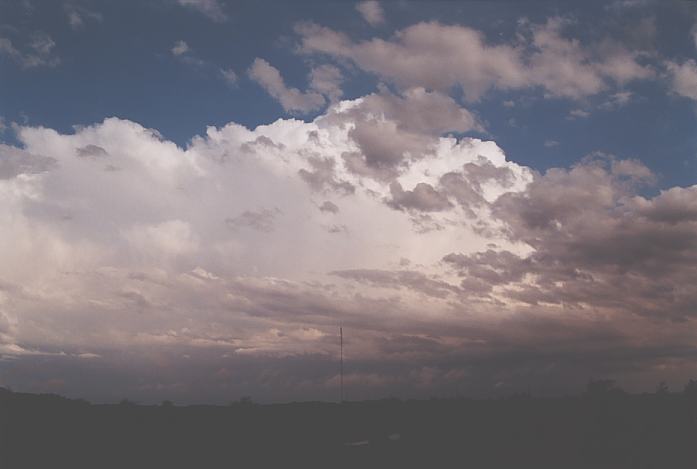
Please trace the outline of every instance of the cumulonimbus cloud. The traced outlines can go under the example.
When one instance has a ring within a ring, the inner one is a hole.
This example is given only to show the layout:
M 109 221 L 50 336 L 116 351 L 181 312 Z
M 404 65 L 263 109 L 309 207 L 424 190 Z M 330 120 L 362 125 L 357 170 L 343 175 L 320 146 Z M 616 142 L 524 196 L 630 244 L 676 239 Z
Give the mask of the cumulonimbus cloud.
M 549 370 L 544 378 L 551 387 L 573 384 L 564 366 L 549 373 L 552 362 L 584 369 L 628 373 L 630 357 L 647 362 L 645 380 L 654 380 L 655 365 L 670 361 L 677 374 L 689 363 L 697 291 L 693 286 L 697 231 L 695 188 L 670 188 L 652 197 L 641 190 L 656 181 L 650 170 L 638 162 L 597 155 L 569 168 L 552 169 L 542 174 L 510 161 L 494 142 L 447 134 L 476 127 L 478 119 L 440 93 L 416 89 L 398 94 L 384 92 L 334 104 L 310 123 L 287 118 L 252 129 L 233 123 L 195 137 L 183 148 L 136 123 L 114 118 L 65 134 L 43 127 L 16 127 L 20 147 L 0 147 L 0 224 L 0 354 L 16 358 L 0 364 L 16 382 L 24 382 L 23 367 L 40 353 L 56 365 L 39 373 L 73 373 L 96 360 L 119 375 L 121 351 L 128 346 L 144 366 L 162 366 L 172 378 L 167 383 L 145 378 L 121 383 L 122 388 L 148 400 L 166 385 L 183 398 L 196 395 L 196 383 L 206 382 L 216 399 L 247 390 L 240 380 L 273 380 L 276 391 L 253 388 L 269 399 L 297 396 L 323 396 L 337 385 L 330 364 L 336 353 L 335 328 L 341 322 L 350 333 L 346 350 L 355 367 L 356 387 L 378 395 L 400 389 L 420 392 L 460 382 L 479 390 L 505 379 L 516 384 L 516 369 Z M 391 130 L 368 139 L 358 131 L 363 122 Z M 258 373 L 260 363 L 272 370 L 291 363 L 294 368 L 263 379 Z M 401 140 L 402 148 L 389 156 L 380 152 L 381 144 Z M 452 116 L 445 120 L 420 118 L 431 112 Z

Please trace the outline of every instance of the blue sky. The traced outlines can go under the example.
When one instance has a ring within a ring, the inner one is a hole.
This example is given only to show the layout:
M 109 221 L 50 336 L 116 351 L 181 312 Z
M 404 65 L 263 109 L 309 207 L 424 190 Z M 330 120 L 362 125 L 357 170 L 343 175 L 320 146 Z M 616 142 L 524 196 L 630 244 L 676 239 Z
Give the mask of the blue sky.
M 695 376 L 697 297 L 697 12 L 694 2 L 412 2 L 161 0 L 111 2 L 96 0 L 0 0 L 0 315 L 0 383 L 21 390 L 60 393 L 102 401 L 130 398 L 142 401 L 223 402 L 247 394 L 264 401 L 337 398 L 337 327 L 344 324 L 349 398 L 450 396 L 455 388 L 468 395 L 502 395 L 528 389 L 545 394 L 576 393 L 590 377 L 611 377 L 630 390 L 650 390 L 662 379 L 675 388 Z
M 311 21 L 339 30 L 356 39 L 389 38 L 398 30 L 422 20 L 469 26 L 482 32 L 492 42 L 513 41 L 521 17 L 536 23 L 556 14 L 571 19 L 567 34 L 583 42 L 603 34 L 656 53 L 647 63 L 695 58 L 695 44 L 689 39 L 694 20 L 694 8 L 688 3 L 632 2 L 586 2 L 582 5 L 548 2 L 527 4 L 500 2 L 385 2 L 385 21 L 376 28 L 365 22 L 351 2 L 234 2 L 220 7 L 226 18 L 219 21 L 172 1 L 124 2 L 120 3 L 92 1 L 66 7 L 60 2 L 4 2 L 1 12 L 7 35 L 20 45 L 30 42 L 37 34 L 47 34 L 56 44 L 51 53 L 61 63 L 24 69 L 6 56 L 1 58 L 3 86 L 0 95 L 1 113 L 6 121 L 43 125 L 65 131 L 113 116 L 129 119 L 159 130 L 163 135 L 181 145 L 210 125 L 219 126 L 231 121 L 254 127 L 288 114 L 245 74 L 255 57 L 262 57 L 280 70 L 288 84 L 303 90 L 307 85 L 307 74 L 313 60 L 296 54 L 297 38 L 292 29 L 298 21 Z M 608 111 L 601 108 L 617 90 L 613 88 L 581 100 L 545 99 L 543 90 L 533 89 L 522 92 L 491 92 L 476 103 L 467 103 L 486 122 L 488 132 L 515 160 L 540 169 L 571 163 L 594 150 L 642 160 L 662 176 L 662 185 L 688 185 L 694 181 L 696 147 L 694 102 L 671 94 L 665 79 L 622 86 L 633 95 L 627 104 Z M 353 67 L 347 74 L 344 95 L 350 99 L 374 90 L 380 78 Z M 170 51 L 177 41 L 186 41 L 197 64 L 176 59 Z M 233 85 L 226 82 L 219 71 L 232 69 L 239 78 Z M 74 10 L 84 18 L 82 25 L 71 27 L 68 14 Z M 573 109 L 584 109 L 590 116 L 576 119 L 566 118 Z M 516 100 L 515 108 L 505 108 L 502 103 Z M 295 117 L 312 119 L 319 111 Z M 545 147 L 545 142 L 560 142 L 557 146 Z

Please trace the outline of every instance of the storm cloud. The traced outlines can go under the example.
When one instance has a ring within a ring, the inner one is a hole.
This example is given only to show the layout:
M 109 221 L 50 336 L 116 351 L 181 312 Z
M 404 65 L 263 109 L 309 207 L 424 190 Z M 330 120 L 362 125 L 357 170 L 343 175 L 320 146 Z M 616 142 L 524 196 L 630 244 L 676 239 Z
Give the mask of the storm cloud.
M 113 119 L 63 135 L 44 128 L 22 127 L 18 132 L 23 148 L 4 147 L 7 173 L 0 184 L 7 197 L 1 213 L 4 221 L 0 337 L 6 375 L 21 380 L 21 364 L 32 359 L 60 363 L 35 380 L 61 378 L 71 390 L 70 374 L 99 361 L 117 367 L 115 352 L 125 346 L 143 350 L 143 366 L 155 357 L 145 350 L 159 350 L 169 358 L 162 371 L 171 377 L 135 394 L 146 398 L 182 379 L 188 391 L 172 389 L 172 393 L 193 393 L 188 363 L 206 355 L 217 367 L 207 379 L 217 399 L 259 360 L 288 360 L 326 371 L 300 380 L 311 369 L 267 376 L 263 380 L 292 388 L 287 395 L 322 395 L 335 387 L 336 328 L 341 322 L 348 332 L 347 358 L 353 361 L 357 396 L 402 388 L 416 394 L 458 383 L 480 389 L 503 381 L 513 388 L 530 380 L 546 380 L 563 389 L 569 377 L 549 364 L 573 363 L 575 354 L 585 354 L 583 365 L 589 374 L 612 366 L 631 377 L 627 364 L 633 359 L 684 366 L 694 352 L 689 341 L 697 300 L 694 284 L 697 246 L 697 192 L 692 188 L 672 188 L 647 196 L 656 178 L 641 162 L 594 155 L 570 168 L 555 168 L 540 174 L 510 162 L 493 143 L 468 138 L 432 137 L 432 151 L 405 165 L 390 181 L 357 174 L 342 160 L 347 151 L 360 151 L 339 109 L 332 109 L 312 122 L 282 121 L 254 131 L 232 123 L 193 140 L 183 149 L 132 122 Z M 95 158 L 74 158 L 87 147 L 120 163 L 122 172 L 104 172 Z M 424 232 L 413 229 L 413 215 L 426 212 L 442 229 Z M 99 196 L 105 188 L 123 195 L 119 201 Z M 532 375 L 516 382 L 519 366 L 530 367 Z M 328 213 L 342 232 L 340 239 L 326 224 Z M 255 145 L 253 154 L 244 148 L 250 142 L 270 141 L 274 145 Z M 281 396 L 259 389 L 255 391 L 273 400 Z M 634 380 L 652 380 L 651 369 Z
M 216 81 L 226 94 L 201 97 L 207 122 L 180 137 L 181 127 L 121 108 L 122 118 L 105 109 L 74 120 L 88 125 L 38 124 L 34 117 L 0 119 L 0 385 L 36 392 L 54 392 L 102 401 L 130 398 L 143 402 L 227 402 L 248 394 L 261 401 L 336 399 L 339 390 L 339 327 L 344 328 L 345 388 L 348 398 L 508 395 L 520 391 L 556 394 L 578 392 L 590 377 L 612 377 L 629 390 L 653 389 L 659 380 L 678 386 L 694 373 L 697 305 L 697 185 L 666 183 L 659 164 L 674 159 L 685 174 L 694 162 L 666 150 L 655 158 L 633 159 L 645 140 L 627 138 L 629 123 L 601 141 L 614 150 L 595 151 L 595 138 L 614 117 L 636 114 L 630 107 L 662 96 L 670 106 L 688 106 L 697 97 L 694 59 L 660 56 L 652 41 L 658 32 L 649 18 L 631 42 L 618 33 L 577 37 L 580 27 L 570 15 L 526 18 L 487 31 L 438 19 L 401 24 L 391 17 L 397 4 L 362 2 L 347 9 L 356 22 L 344 32 L 308 20 L 287 25 L 285 36 L 225 63 L 195 35 L 184 32 L 160 42 L 159 59 L 174 67 L 186 57 L 203 65 L 186 70 L 204 92 L 220 90 L 200 77 Z M 0 55 L 21 74 L 69 65 L 69 48 L 38 32 L 32 43 L 6 28 L 0 41 Z M 235 9 L 218 0 L 178 0 L 170 8 L 213 29 L 238 20 Z M 81 23 L 71 33 L 84 34 L 90 25 Z

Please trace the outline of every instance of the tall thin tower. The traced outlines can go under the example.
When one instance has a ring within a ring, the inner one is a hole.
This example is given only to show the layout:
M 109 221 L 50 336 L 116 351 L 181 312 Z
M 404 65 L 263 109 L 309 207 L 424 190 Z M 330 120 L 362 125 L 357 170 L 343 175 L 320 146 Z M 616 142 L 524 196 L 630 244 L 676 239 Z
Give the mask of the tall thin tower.
M 340 327 L 340 401 L 342 404 L 344 400 L 343 379 L 343 330 L 341 326 Z

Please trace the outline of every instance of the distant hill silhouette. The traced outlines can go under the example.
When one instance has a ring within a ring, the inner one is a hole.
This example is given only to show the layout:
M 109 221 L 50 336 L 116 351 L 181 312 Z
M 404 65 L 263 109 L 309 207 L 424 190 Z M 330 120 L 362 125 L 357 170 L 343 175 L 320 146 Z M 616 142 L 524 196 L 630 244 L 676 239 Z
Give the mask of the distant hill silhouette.
M 678 395 L 663 391 L 653 394 L 629 395 L 615 388 L 612 382 L 593 382 L 585 396 L 560 398 L 533 398 L 526 396 L 486 400 L 452 399 L 402 401 L 394 399 L 337 404 L 312 402 L 268 405 L 256 405 L 248 399 L 228 406 L 177 406 L 168 401 L 158 406 L 140 406 L 127 401 L 111 405 L 92 405 L 85 401 L 66 399 L 56 395 L 16 393 L 0 388 L 0 467 L 4 469 L 37 468 L 123 468 L 252 468 L 256 467 L 339 468 L 393 467 L 446 468 L 616 469 L 627 468 L 694 469 L 697 465 L 696 392 L 691 388 Z

